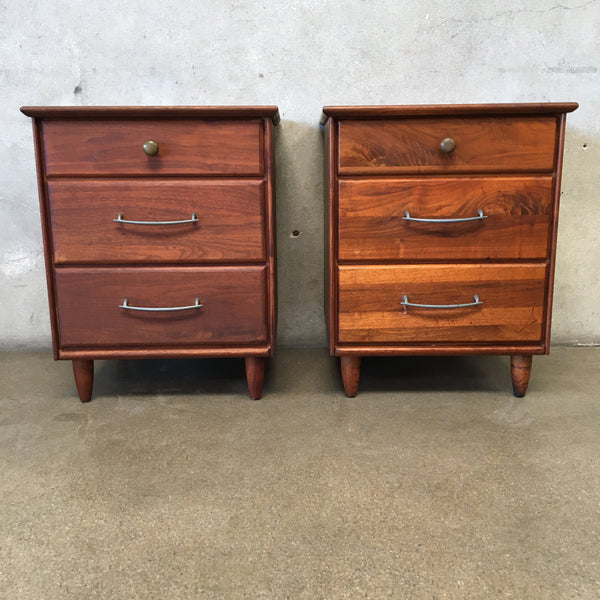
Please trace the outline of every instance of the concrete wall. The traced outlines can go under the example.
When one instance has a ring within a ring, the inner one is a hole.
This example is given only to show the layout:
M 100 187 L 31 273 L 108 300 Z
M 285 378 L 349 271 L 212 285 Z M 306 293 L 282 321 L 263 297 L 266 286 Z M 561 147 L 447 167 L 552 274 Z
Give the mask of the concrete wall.
M 277 195 L 279 282 L 279 342 L 285 345 L 324 345 L 325 335 L 322 301 L 323 278 L 322 143 L 318 125 L 321 106 L 328 104 L 397 104 L 540 101 L 579 101 L 581 109 L 568 116 L 553 328 L 553 343 L 600 343 L 600 242 L 598 233 L 600 220 L 600 0 L 513 0 L 483 1 L 397 0 L 308 0 L 280 2 L 261 0 L 105 0 L 98 2 L 45 0 L 0 1 L 0 278 L 0 348 L 49 347 L 50 337 L 30 121 L 18 112 L 19 105 L 206 104 L 278 104 L 282 118 L 277 137 Z

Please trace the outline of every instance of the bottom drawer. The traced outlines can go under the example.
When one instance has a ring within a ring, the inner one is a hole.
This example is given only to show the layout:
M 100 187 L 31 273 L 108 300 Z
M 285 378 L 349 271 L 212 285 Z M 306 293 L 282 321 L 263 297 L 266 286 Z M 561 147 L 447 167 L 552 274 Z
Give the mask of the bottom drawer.
M 197 345 L 258 344 L 267 340 L 266 309 L 266 266 L 247 267 L 65 268 L 56 270 L 56 290 L 60 347 L 65 348 L 88 347 L 175 347 Z M 156 311 L 138 310 L 142 308 L 177 309 Z M 202 308 L 195 307 L 197 297 Z
M 523 264 L 481 265 L 466 265 L 345 266 L 339 268 L 339 309 L 338 339 L 340 343 L 420 343 L 537 342 L 541 340 L 544 312 L 546 268 L 542 264 Z M 402 302 L 427 306 L 409 306 Z M 468 306 L 448 307 L 463 304 Z

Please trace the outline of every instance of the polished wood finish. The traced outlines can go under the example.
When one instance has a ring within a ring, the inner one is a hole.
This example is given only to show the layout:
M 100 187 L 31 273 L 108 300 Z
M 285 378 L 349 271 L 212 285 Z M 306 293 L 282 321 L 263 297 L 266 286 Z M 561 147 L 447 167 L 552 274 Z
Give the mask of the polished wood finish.
M 276 126 L 280 121 L 278 107 L 269 105 L 261 106 L 221 106 L 216 105 L 212 106 L 24 106 L 20 108 L 21 112 L 28 116 L 47 120 L 65 118 L 72 119 L 105 118 L 111 119 L 118 118 L 132 119 L 149 118 L 153 119 L 184 118 L 224 118 L 233 119 L 266 118 Z
M 324 187 L 326 198 L 324 205 L 324 222 L 329 226 L 324 228 L 325 238 L 324 242 L 325 254 L 324 272 L 325 290 L 325 312 L 329 350 L 331 355 L 336 354 L 337 324 L 337 277 L 336 260 L 338 233 L 337 204 L 336 200 L 337 184 L 336 174 L 337 154 L 337 147 L 335 131 L 335 119 L 330 119 L 323 128 L 324 138 Z
M 532 364 L 532 356 L 525 354 L 517 354 L 511 356 L 511 375 L 514 394 L 517 397 L 524 397 L 526 393 L 529 382 Z
M 339 270 L 339 327 L 338 338 L 340 343 L 412 343 L 535 342 L 541 341 L 545 294 L 545 266 L 536 264 L 446 264 L 442 265 L 409 265 L 341 266 Z M 475 294 L 483 304 L 461 308 L 422 308 L 409 306 L 405 308 L 400 304 L 405 294 L 411 303 L 433 305 L 451 305 L 473 303 Z
M 25 107 L 21 110 L 33 119 L 54 351 L 55 358 L 73 360 L 75 377 L 82 399 L 91 394 L 92 380 L 87 376 L 94 359 L 229 356 L 263 359 L 274 352 L 276 316 L 275 287 L 273 128 L 280 118 L 276 107 Z M 133 311 L 120 307 L 126 297 L 130 306 L 159 308 L 194 305 L 196 297 L 203 308 L 164 312 Z M 160 225 L 114 223 L 120 213 L 123 220 L 148 222 L 191 220 L 195 222 Z M 251 368 L 253 395 L 259 388 L 259 365 Z M 144 151 L 149 149 L 155 141 L 159 150 L 153 156 Z
M 262 394 L 265 366 L 265 359 L 262 357 L 245 357 L 245 368 L 250 397 L 255 400 L 260 399 Z
M 328 215 L 328 280 L 326 302 L 330 353 L 342 357 L 342 369 L 358 387 L 361 355 L 400 355 L 503 354 L 516 357 L 513 378 L 523 382 L 528 357 L 549 352 L 553 279 L 565 114 L 578 108 L 576 103 L 461 105 L 363 107 L 324 107 L 322 123 L 325 135 Z M 456 219 L 476 217 L 480 209 L 486 218 L 465 222 L 432 223 L 406 220 L 405 216 L 424 219 Z M 403 306 L 404 296 L 412 304 L 449 305 L 473 303 L 477 294 L 481 304 L 459 308 Z M 516 383 L 515 394 L 525 393 L 526 384 Z
M 206 181 L 160 180 L 62 180 L 49 181 L 48 189 L 53 239 L 54 260 L 56 264 L 189 263 L 266 262 L 266 244 L 264 208 L 264 181 Z M 195 214 L 198 222 L 167 225 L 138 225 L 114 222 L 120 213 L 125 220 L 148 222 L 188 220 Z
M 477 119 L 453 117 L 424 119 L 420 118 L 397 120 L 386 119 L 376 120 L 341 121 L 339 127 L 339 174 L 354 174 L 375 171 L 390 173 L 427 173 L 551 171 L 553 167 L 555 131 L 555 119 L 551 116 L 538 117 L 482 117 Z M 456 141 L 456 149 L 450 153 L 442 151 L 440 144 L 448 135 Z
M 93 387 L 94 373 L 94 364 L 93 360 L 87 359 L 73 359 L 72 364 L 73 372 L 77 390 L 81 402 L 89 402 L 91 399 Z
M 551 114 L 556 116 L 575 111 L 578 107 L 578 103 L 570 102 L 545 102 L 541 103 L 500 103 L 478 104 L 445 104 L 423 105 L 372 105 L 350 106 L 323 106 L 320 124 L 324 126 L 329 118 L 340 119 L 369 119 L 419 117 L 444 116 L 478 116 L 521 115 L 526 116 Z
M 379 261 L 496 260 L 545 259 L 548 249 L 552 202 L 552 177 L 536 177 L 411 178 L 401 179 L 346 179 L 339 182 L 339 261 Z M 411 217 L 431 219 L 470 218 L 478 216 L 480 209 L 486 218 L 482 220 L 453 223 L 431 223 L 407 221 L 404 216 L 407 211 Z
M 61 348 L 108 346 L 115 347 L 171 347 L 196 345 L 263 344 L 267 341 L 265 278 L 265 266 L 238 267 L 142 267 L 138 268 L 98 267 L 56 269 L 58 317 Z M 185 310 L 158 312 L 119 308 L 125 299 L 131 307 L 168 308 L 194 305 L 196 297 L 203 308 Z
M 350 398 L 355 397 L 357 393 L 360 377 L 360 372 L 361 358 L 358 356 L 342 355 L 340 361 L 343 384 L 346 396 Z
M 178 119 L 160 120 L 126 121 L 96 120 L 55 120 L 45 121 L 43 126 L 46 143 L 46 170 L 49 177 L 72 175 L 84 176 L 179 175 L 261 175 L 263 171 L 262 140 L 262 122 L 258 120 L 244 121 Z M 160 147 L 156 156 L 149 156 L 142 150 L 145 140 L 155 140 Z

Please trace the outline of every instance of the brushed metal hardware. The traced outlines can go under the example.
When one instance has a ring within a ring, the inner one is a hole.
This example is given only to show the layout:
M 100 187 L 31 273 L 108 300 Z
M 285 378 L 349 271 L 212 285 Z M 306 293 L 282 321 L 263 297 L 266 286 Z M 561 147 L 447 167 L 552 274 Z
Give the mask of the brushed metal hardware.
M 131 306 L 128 302 L 128 298 L 124 298 L 123 303 L 118 307 L 129 310 L 141 311 L 154 312 L 167 312 L 178 311 L 201 308 L 204 306 L 200 303 L 199 298 L 195 298 L 195 304 L 188 306 L 166 307 L 149 307 Z
M 478 210 L 478 216 L 474 217 L 462 218 L 447 218 L 443 219 L 423 218 L 419 218 L 411 217 L 409 211 L 405 211 L 405 216 L 401 219 L 406 220 L 419 222 L 440 223 L 452 223 L 482 220 L 489 217 L 483 214 L 482 210 Z
M 193 223 L 200 222 L 196 215 L 196 213 L 192 213 L 191 219 L 184 220 L 168 221 L 141 221 L 127 220 L 123 219 L 123 213 L 119 213 L 116 219 L 113 219 L 113 222 L 118 223 L 140 225 L 175 225 L 182 224 Z
M 478 295 L 474 295 L 474 302 L 469 303 L 451 304 L 426 304 L 410 303 L 408 300 L 408 296 L 404 295 L 401 304 L 404 308 L 404 312 L 407 313 L 407 307 L 412 307 L 432 309 L 451 309 L 469 307 L 475 306 L 483 304 L 483 301 L 480 300 Z
M 456 144 L 455 140 L 451 137 L 447 137 L 443 139 L 442 139 L 440 143 L 440 148 L 442 152 L 447 153 L 451 153 L 455 150 L 456 146 Z
M 152 140 L 146 140 L 143 144 L 143 149 L 145 153 L 149 156 L 153 156 L 157 154 L 159 151 L 159 147 L 158 143 Z

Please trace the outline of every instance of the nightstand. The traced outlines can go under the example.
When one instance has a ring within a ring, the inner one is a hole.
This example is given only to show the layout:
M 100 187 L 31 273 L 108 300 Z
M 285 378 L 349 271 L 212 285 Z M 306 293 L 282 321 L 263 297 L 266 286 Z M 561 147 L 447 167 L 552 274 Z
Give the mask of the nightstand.
M 273 354 L 275 338 L 274 182 L 272 129 L 279 119 L 277 106 L 262 107 L 25 107 L 20 110 L 33 119 L 54 355 L 55 359 L 72 359 L 76 385 L 82 402 L 91 399 L 94 359 L 209 357 L 244 357 L 251 398 L 261 397 L 265 358 Z
M 322 122 L 325 137 L 328 219 L 328 279 L 326 305 L 330 354 L 341 357 L 342 378 L 347 396 L 357 394 L 361 356 L 510 354 L 514 395 L 523 397 L 527 388 L 533 355 L 549 352 L 552 297 L 563 142 L 566 114 L 578 108 L 576 103 L 524 104 L 324 107 Z

